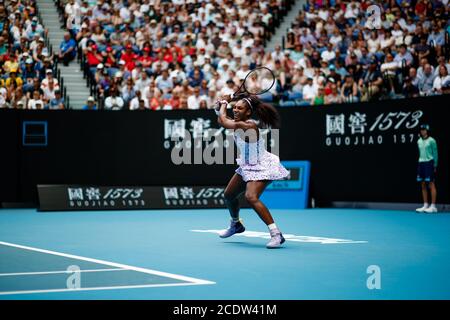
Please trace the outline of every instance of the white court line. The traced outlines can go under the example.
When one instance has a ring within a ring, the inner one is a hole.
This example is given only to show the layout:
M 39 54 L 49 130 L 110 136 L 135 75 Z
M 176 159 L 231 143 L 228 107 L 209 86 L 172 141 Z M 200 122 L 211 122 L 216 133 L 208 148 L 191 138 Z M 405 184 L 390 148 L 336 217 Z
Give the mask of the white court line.
M 366 243 L 369 241 L 361 240 L 354 240 L 346 239 L 332 238 L 312 236 L 305 236 L 290 234 L 283 234 L 286 241 L 300 242 L 313 243 L 318 243 L 326 245 L 329 244 L 353 244 Z M 244 232 L 236 235 L 237 236 L 245 237 L 254 238 L 270 239 L 270 233 L 267 232 L 251 231 L 248 230 Z M 193 232 L 206 233 L 212 233 L 219 234 L 222 230 L 209 229 L 211 230 L 189 230 Z
M 118 271 L 128 271 L 128 269 L 118 268 L 111 268 L 107 269 L 94 269 L 76 270 L 70 271 L 72 270 L 52 271 L 34 272 L 30 272 L 10 273 L 0 273 L 0 277 L 11 276 L 16 276 L 35 275 L 56 274 L 61 274 L 68 273 L 70 274 L 80 272 L 80 273 L 93 272 L 97 272 Z
M 26 291 L 0 292 L 0 295 L 10 294 L 27 293 L 50 292 L 91 290 L 103 290 L 123 288 L 135 288 L 152 287 L 175 286 L 198 285 L 202 285 L 215 284 L 215 282 L 201 279 L 184 276 L 155 270 L 132 266 L 108 261 L 69 254 L 48 250 L 11 243 L 0 241 L 0 245 L 38 252 L 85 261 L 111 266 L 117 268 L 130 270 L 143 273 L 165 277 L 188 282 L 190 283 L 168 284 L 158 284 L 148 285 L 126 286 L 104 287 L 91 288 L 71 289 L 40 290 Z
M 207 283 L 173 283 L 171 284 L 160 284 L 138 285 L 122 286 L 100 287 L 89 287 L 83 288 L 83 287 L 76 289 L 55 289 L 39 290 L 17 291 L 10 291 L 0 292 L 0 296 L 3 295 L 27 294 L 40 293 L 66 292 L 90 291 L 103 290 L 128 289 L 142 288 L 157 287 L 166 287 L 185 286 L 189 286 L 202 285 Z M 215 284 L 213 281 L 207 284 Z

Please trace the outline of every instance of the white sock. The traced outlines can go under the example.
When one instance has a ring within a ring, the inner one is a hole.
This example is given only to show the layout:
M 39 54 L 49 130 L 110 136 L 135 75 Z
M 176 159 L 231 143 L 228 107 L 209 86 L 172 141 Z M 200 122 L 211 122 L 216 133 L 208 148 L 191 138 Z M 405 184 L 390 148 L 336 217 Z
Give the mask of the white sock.
M 424 207 L 427 208 L 429 207 L 429 204 L 428 203 L 424 203 Z
M 278 228 L 277 227 L 275 223 L 271 223 L 273 224 L 268 225 L 269 230 L 273 230 Z
M 233 222 L 237 222 L 241 220 L 240 219 L 239 217 L 235 218 L 233 216 L 232 220 Z
M 430 208 L 431 207 L 432 208 L 436 208 L 435 204 L 431 204 Z

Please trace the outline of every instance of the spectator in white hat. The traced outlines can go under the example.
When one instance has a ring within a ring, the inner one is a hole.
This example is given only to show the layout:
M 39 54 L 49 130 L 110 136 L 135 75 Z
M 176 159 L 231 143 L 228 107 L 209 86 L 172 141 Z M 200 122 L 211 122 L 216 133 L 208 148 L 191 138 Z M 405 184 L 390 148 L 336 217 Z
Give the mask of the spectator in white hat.
M 53 77 L 53 71 L 50 69 L 46 69 L 45 71 L 46 77 L 42 80 L 41 85 L 41 89 L 44 90 L 47 88 L 48 88 L 48 82 L 51 80 L 53 80 L 55 89 L 59 89 L 59 84 L 57 79 Z
M 82 108 L 82 110 L 96 110 L 98 109 L 96 104 L 95 101 L 94 97 L 90 96 L 89 96 L 86 102 L 86 103 Z

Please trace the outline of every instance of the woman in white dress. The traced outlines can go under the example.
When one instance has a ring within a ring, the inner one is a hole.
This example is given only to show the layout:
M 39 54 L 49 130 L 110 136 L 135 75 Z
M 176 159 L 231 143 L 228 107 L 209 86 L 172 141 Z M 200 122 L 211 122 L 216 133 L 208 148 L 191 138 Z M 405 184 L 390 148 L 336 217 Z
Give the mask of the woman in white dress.
M 229 228 L 220 233 L 220 237 L 226 238 L 238 233 L 244 232 L 245 228 L 239 218 L 239 204 L 238 197 L 245 192 L 245 199 L 269 228 L 271 239 L 267 244 L 267 248 L 278 248 L 285 240 L 281 232 L 276 225 L 271 214 L 260 198 L 266 187 L 274 180 L 283 180 L 289 176 L 289 171 L 283 167 L 278 156 L 269 152 L 265 148 L 265 141 L 260 135 L 257 123 L 252 118 L 253 114 L 257 116 L 260 124 L 264 127 L 276 128 L 279 123 L 279 114 L 273 106 L 264 103 L 254 96 L 248 96 L 240 99 L 233 107 L 233 118 L 226 117 L 226 109 L 231 99 L 230 96 L 223 96 L 219 101 L 220 110 L 216 110 L 218 117 L 218 122 L 223 128 L 235 130 L 234 136 L 237 147 L 240 152 L 240 156 L 237 160 L 238 167 L 225 190 L 224 195 L 232 220 Z

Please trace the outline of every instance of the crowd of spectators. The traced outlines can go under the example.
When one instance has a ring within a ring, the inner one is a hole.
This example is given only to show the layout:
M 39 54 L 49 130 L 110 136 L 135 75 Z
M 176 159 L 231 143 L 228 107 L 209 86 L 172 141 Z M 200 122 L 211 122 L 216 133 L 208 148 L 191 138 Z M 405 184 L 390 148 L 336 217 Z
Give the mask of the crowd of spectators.
M 219 96 L 232 93 L 249 70 L 260 65 L 273 69 L 277 79 L 276 84 L 262 99 L 274 102 L 282 106 L 315 105 L 423 96 L 450 93 L 449 0 L 391 0 L 385 1 L 309 0 L 287 33 L 286 40 L 270 52 L 264 46 L 274 31 L 275 22 L 289 10 L 292 0 L 170 0 L 54 0 L 64 14 L 64 27 L 68 30 L 55 57 L 50 55 L 44 41 L 45 31 L 36 16 L 36 6 L 33 0 L 0 0 L 1 32 L 0 41 L 1 85 L 0 106 L 28 108 L 64 108 L 52 65 L 54 57 L 66 65 L 77 58 L 94 84 L 93 96 L 86 103 L 86 109 L 194 109 L 211 108 Z M 373 5 L 379 7 L 380 20 L 370 24 L 367 17 Z
M 66 27 L 78 44 L 78 51 L 87 71 L 95 80 L 95 91 L 97 100 L 106 109 L 177 109 L 182 108 L 195 109 L 212 107 L 218 96 L 233 92 L 240 79 L 249 70 L 258 65 L 274 62 L 271 55 L 265 53 L 264 44 L 271 35 L 274 29 L 275 20 L 287 12 L 292 0 L 262 0 L 258 1 L 246 0 L 213 0 L 209 1 L 195 0 L 102 0 L 96 1 L 70 0 L 67 4 L 63 3 Z
M 184 108 L 195 109 L 212 107 L 218 96 L 233 92 L 248 71 L 258 65 L 267 66 L 276 72 L 277 84 L 263 99 L 285 105 L 316 105 L 441 94 L 449 91 L 450 81 L 449 75 L 450 67 L 448 42 L 449 26 L 449 0 L 401 0 L 379 1 L 309 0 L 286 36 L 285 49 L 278 45 L 272 53 L 264 50 L 267 28 L 273 20 L 274 12 L 286 4 L 280 0 L 255 1 L 241 0 L 236 1 L 220 0 L 211 1 L 191 0 L 162 1 L 146 0 L 102 0 L 95 2 L 69 0 L 65 8 L 67 27 L 77 40 L 90 72 L 94 76 L 99 100 L 104 101 L 105 109 L 171 109 Z M 372 4 L 380 8 L 380 25 L 368 26 L 367 11 Z
M 53 57 L 45 43 L 46 31 L 38 19 L 36 3 L 34 0 L 0 0 L 0 108 L 35 109 L 61 109 L 65 107 L 58 80 L 55 77 L 55 68 Z
M 287 33 L 283 52 L 279 49 L 274 55 L 282 64 L 278 72 L 282 74 L 281 80 L 285 101 L 281 105 L 313 105 L 425 96 L 450 93 L 450 56 L 449 37 L 450 33 L 449 6 L 448 0 L 399 0 L 377 1 L 319 0 L 309 0 Z

